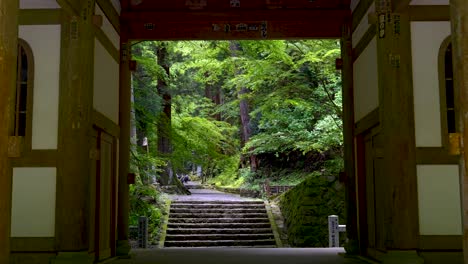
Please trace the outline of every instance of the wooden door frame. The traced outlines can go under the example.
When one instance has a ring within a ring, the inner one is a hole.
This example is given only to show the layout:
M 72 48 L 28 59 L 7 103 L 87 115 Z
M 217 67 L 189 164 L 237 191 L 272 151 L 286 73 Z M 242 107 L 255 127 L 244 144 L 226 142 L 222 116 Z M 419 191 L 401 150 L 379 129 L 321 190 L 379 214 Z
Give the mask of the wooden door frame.
M 95 194 L 95 227 L 94 225 L 95 233 L 94 239 L 95 241 L 94 247 L 95 253 L 95 261 L 100 261 L 100 221 L 101 211 L 100 213 L 101 205 L 101 159 L 100 155 L 101 145 L 101 138 L 102 130 L 96 127 L 93 128 L 97 131 L 96 142 L 96 158 L 95 163 L 96 161 Z
M 96 164 L 96 182 L 95 214 L 95 238 L 94 236 L 95 244 L 95 261 L 101 261 L 100 256 L 100 243 L 101 235 L 100 233 L 101 229 L 100 225 L 101 211 L 101 176 L 102 161 L 101 154 L 103 135 L 104 133 L 113 139 L 108 143 L 112 144 L 111 153 L 111 162 L 110 199 L 110 239 L 111 258 L 116 255 L 117 221 L 116 216 L 117 218 L 117 171 L 116 167 L 117 163 L 117 141 L 116 137 L 106 132 L 101 128 L 94 126 L 97 135 L 96 138 L 96 150 L 98 158 L 95 160 Z
M 359 246 L 361 255 L 365 255 L 368 247 L 368 233 L 367 210 L 367 197 L 366 192 L 367 188 L 365 168 L 365 132 L 364 132 L 356 136 L 356 168 L 357 186 L 358 192 L 357 196 L 358 201 L 359 237 Z
M 377 248 L 377 240 L 375 248 L 369 248 L 369 223 L 367 215 L 369 209 L 367 205 L 368 203 L 367 191 L 368 183 L 367 185 L 366 161 L 365 142 L 369 136 L 373 143 L 373 137 L 382 132 L 379 126 L 379 123 L 376 124 L 356 135 L 356 172 L 358 195 L 357 193 L 358 201 L 359 233 L 359 240 L 360 254 L 369 256 L 376 259 L 381 259 L 384 254 L 382 251 Z M 374 193 L 375 191 L 375 185 L 374 187 Z

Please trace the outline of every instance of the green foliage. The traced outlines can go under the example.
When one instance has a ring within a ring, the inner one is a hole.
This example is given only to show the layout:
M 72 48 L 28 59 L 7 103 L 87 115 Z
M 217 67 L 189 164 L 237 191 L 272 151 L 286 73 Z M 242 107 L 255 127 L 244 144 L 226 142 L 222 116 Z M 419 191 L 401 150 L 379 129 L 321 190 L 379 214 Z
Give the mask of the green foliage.
M 131 185 L 129 194 L 130 202 L 130 225 L 137 226 L 139 217 L 144 216 L 148 217 L 149 222 L 148 224 L 149 240 L 155 242 L 158 238 L 159 233 L 161 225 L 161 219 L 163 214 L 169 214 L 165 210 L 164 204 L 166 198 L 155 188 L 150 185 L 135 184 L 137 185 Z
M 240 157 L 238 154 L 232 156 L 225 159 L 221 162 L 218 162 L 218 166 L 220 170 L 220 174 L 216 177 L 209 179 L 208 183 L 213 184 L 217 186 L 229 187 L 234 188 L 238 188 L 243 185 L 245 179 L 239 171 L 239 165 Z
M 334 60 L 341 55 L 338 40 L 302 40 L 280 41 L 219 41 L 143 42 L 136 46 L 135 58 L 139 63 L 139 72 L 134 75 L 135 105 L 139 125 L 151 142 L 157 142 L 155 125 L 161 109 L 161 100 L 156 90 L 157 80 L 164 80 L 169 83 L 172 97 L 172 155 L 161 158 L 155 158 L 154 162 L 158 163 L 170 161 L 176 171 L 187 171 L 192 165 L 202 165 L 207 178 L 218 176 L 214 183 L 229 186 L 257 185 L 265 177 L 270 177 L 273 173 L 254 173 L 238 171 L 240 161 L 234 162 L 234 157 L 254 155 L 274 156 L 285 160 L 292 159 L 299 153 L 305 157 L 311 153 L 333 153 L 326 156 L 332 159 L 341 155 L 343 145 L 342 134 L 342 115 L 341 74 L 335 70 Z M 244 148 L 240 149 L 239 106 L 241 99 L 249 102 L 252 135 Z M 170 52 L 170 70 L 169 76 L 158 63 L 157 50 L 162 45 Z M 217 105 L 206 94 L 209 89 L 219 87 L 222 95 L 221 104 Z M 157 156 L 153 146 L 149 153 L 153 157 Z M 214 115 L 221 114 L 221 121 L 216 121 Z M 239 97 L 240 90 L 249 91 Z M 281 175 L 285 178 L 287 174 L 283 171 Z

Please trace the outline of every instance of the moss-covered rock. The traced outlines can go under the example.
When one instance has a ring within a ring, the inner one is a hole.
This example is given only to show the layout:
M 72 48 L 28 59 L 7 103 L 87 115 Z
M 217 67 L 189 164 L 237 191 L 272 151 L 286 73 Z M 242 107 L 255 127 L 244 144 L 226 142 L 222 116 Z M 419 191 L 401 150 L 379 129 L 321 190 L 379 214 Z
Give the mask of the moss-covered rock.
M 341 188 L 337 178 L 333 177 L 326 177 L 322 176 L 317 173 L 308 178 L 299 185 L 280 196 L 280 205 L 288 232 L 289 242 L 291 246 L 300 247 L 328 247 L 328 215 L 338 215 L 340 218 L 340 223 L 345 223 L 345 189 Z

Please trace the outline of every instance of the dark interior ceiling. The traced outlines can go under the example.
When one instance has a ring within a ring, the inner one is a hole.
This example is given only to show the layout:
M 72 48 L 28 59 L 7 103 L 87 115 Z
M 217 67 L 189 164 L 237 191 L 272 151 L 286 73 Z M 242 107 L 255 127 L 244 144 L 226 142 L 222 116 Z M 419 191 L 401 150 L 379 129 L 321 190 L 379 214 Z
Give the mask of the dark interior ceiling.
M 121 22 L 123 39 L 146 40 L 192 40 L 203 39 L 207 40 L 242 39 L 297 39 L 320 38 L 339 38 L 341 34 L 341 27 L 350 17 L 350 0 L 121 0 L 122 8 Z

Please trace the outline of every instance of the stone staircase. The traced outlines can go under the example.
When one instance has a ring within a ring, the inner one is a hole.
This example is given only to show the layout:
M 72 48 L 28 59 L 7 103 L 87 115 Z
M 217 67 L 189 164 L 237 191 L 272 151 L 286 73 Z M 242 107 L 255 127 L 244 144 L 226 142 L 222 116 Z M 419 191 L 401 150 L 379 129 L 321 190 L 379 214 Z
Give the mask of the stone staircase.
M 260 201 L 172 201 L 164 246 L 167 247 L 276 247 L 276 244 L 264 202 Z

